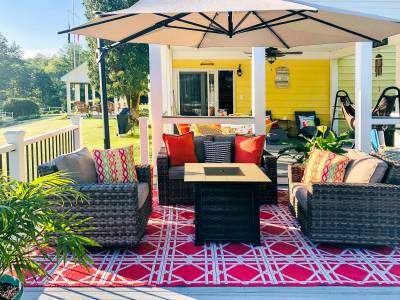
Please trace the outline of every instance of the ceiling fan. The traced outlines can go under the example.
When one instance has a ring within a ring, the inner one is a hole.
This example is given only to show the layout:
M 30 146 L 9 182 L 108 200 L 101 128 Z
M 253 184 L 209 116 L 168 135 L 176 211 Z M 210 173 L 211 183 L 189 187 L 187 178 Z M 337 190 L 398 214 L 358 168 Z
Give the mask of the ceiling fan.
M 300 51 L 284 52 L 282 51 L 277 48 L 273 47 L 269 47 L 265 49 L 265 56 L 267 61 L 271 64 L 273 64 L 276 60 L 279 57 L 283 57 L 287 55 L 300 55 L 304 53 Z M 246 54 L 251 55 L 251 52 L 243 52 Z

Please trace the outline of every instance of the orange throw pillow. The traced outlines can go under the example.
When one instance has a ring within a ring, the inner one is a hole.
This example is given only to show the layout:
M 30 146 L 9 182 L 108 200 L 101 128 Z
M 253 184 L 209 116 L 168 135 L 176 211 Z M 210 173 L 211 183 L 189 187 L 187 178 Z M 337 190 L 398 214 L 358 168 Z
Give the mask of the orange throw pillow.
M 339 183 L 343 182 L 344 177 L 347 164 L 349 163 L 349 158 L 331 152 L 318 149 L 314 148 L 311 152 L 306 166 L 302 180 L 303 183 Z
M 247 136 L 243 136 L 237 135 L 235 138 L 235 163 L 253 163 L 259 165 L 260 164 L 265 142 L 265 136 L 263 135 L 251 137 Z
M 180 166 L 186 163 L 196 163 L 197 159 L 195 154 L 194 137 L 193 131 L 182 135 L 175 135 L 163 134 L 163 138 L 166 148 L 170 163 L 171 166 Z
M 179 132 L 179 134 L 185 134 L 190 132 L 191 130 L 191 125 L 189 124 L 176 124 L 177 128 Z

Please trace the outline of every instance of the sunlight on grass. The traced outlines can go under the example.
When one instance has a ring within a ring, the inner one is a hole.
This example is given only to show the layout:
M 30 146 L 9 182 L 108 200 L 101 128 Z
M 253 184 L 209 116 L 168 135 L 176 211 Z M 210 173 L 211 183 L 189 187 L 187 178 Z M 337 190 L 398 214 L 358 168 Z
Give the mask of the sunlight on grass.
M 30 137 L 38 135 L 70 125 L 72 123 L 65 117 L 59 117 L 61 116 L 52 118 L 35 120 L 23 122 L 15 126 L 0 128 L 0 145 L 5 143 L 5 139 L 3 135 L 4 132 L 12 130 L 24 130 L 26 133 L 26 137 Z M 96 149 L 103 149 L 103 128 L 101 119 L 90 119 L 82 119 L 83 128 L 82 132 L 83 140 L 83 145 L 87 147 L 89 150 Z M 117 136 L 117 124 L 116 119 L 110 119 L 110 127 L 111 147 L 113 148 L 127 146 L 133 144 L 135 151 L 135 161 L 139 162 L 140 160 L 139 130 L 136 126 L 132 136 L 130 132 L 127 136 Z

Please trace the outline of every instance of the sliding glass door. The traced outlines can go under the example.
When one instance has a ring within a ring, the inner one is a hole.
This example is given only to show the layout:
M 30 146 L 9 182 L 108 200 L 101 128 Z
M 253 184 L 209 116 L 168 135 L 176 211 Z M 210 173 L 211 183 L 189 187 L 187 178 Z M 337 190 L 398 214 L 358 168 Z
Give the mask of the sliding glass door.
M 179 72 L 179 87 L 180 109 L 180 114 L 184 116 L 208 116 L 208 95 L 207 76 L 207 72 Z

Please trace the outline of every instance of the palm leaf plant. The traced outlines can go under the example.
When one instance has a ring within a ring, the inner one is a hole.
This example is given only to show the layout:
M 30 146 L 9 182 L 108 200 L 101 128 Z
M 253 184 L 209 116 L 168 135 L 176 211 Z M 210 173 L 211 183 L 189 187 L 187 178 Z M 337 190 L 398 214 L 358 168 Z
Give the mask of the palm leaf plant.
M 68 257 L 75 263 L 88 267 L 92 262 L 85 246 L 99 246 L 96 242 L 81 235 L 84 231 L 94 229 L 85 227 L 85 223 L 89 218 L 82 218 L 77 214 L 71 213 L 70 207 L 84 201 L 89 201 L 84 195 L 74 189 L 72 185 L 73 181 L 69 177 L 67 173 L 57 172 L 37 179 L 29 183 L 16 181 L 10 178 L 0 177 L 0 282 L 7 273 L 17 277 L 23 283 L 28 275 L 33 277 L 49 275 L 38 262 L 38 258 L 57 262 L 66 262 Z M 72 203 L 70 199 L 75 199 Z
M 342 148 L 346 145 L 351 145 L 352 141 L 349 137 L 349 132 L 342 133 L 339 135 L 337 135 L 331 130 L 326 126 L 318 126 L 318 131 L 316 135 L 312 138 L 308 138 L 302 135 L 299 136 L 305 140 L 303 141 L 291 141 L 286 143 L 287 147 L 284 148 L 279 151 L 279 156 L 289 156 L 294 159 L 299 163 L 304 163 L 308 158 L 310 153 L 313 148 L 317 148 L 322 150 L 326 150 L 334 153 L 341 154 L 347 152 Z

